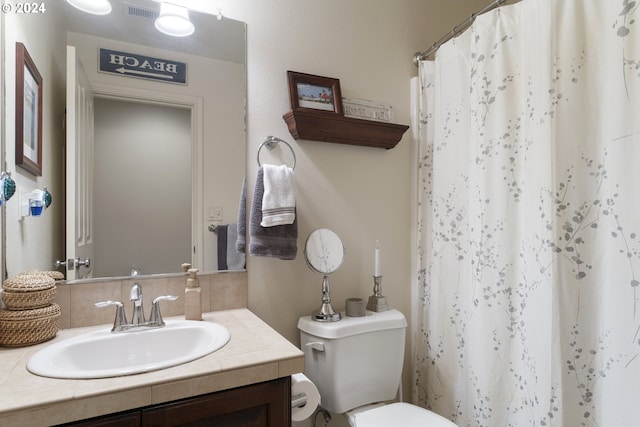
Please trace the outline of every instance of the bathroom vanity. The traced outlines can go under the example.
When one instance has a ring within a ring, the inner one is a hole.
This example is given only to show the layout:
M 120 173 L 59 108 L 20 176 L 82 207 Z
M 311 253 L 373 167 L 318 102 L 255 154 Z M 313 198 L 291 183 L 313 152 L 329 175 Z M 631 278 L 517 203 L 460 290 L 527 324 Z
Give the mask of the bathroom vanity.
M 144 426 L 199 425 L 290 426 L 290 375 L 304 370 L 304 354 L 246 308 L 203 313 L 204 321 L 215 322 L 228 328 L 232 338 L 223 348 L 194 361 L 166 369 L 135 375 L 109 378 L 76 380 L 47 378 L 31 374 L 25 367 L 29 358 L 40 349 L 55 342 L 94 330 L 108 328 L 112 325 L 61 330 L 53 341 L 30 347 L 0 350 L 0 387 L 2 391 L 0 402 L 0 425 L 15 426 L 47 426 L 63 424 L 78 426 Z
M 202 425 L 211 426 L 238 427 L 253 426 L 257 427 L 278 426 L 289 426 L 291 417 L 290 408 L 290 376 L 257 384 L 241 387 L 200 396 L 119 413 L 66 424 L 63 426 L 86 427 L 125 427 L 198 426 Z

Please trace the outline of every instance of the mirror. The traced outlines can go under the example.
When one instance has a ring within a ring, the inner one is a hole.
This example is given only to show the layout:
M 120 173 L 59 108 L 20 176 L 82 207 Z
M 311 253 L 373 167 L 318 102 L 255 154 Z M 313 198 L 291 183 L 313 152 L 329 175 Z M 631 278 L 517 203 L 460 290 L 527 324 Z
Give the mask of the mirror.
M 90 15 L 79 11 L 63 1 L 47 4 L 47 8 L 58 9 L 52 16 L 60 19 L 67 33 L 66 45 L 73 45 L 95 95 L 96 114 L 110 108 L 112 118 L 94 117 L 100 133 L 95 135 L 94 144 L 109 144 L 107 148 L 95 146 L 95 159 L 92 165 L 66 167 L 67 174 L 72 169 L 92 172 L 93 186 L 80 180 L 76 188 L 93 188 L 77 206 L 92 200 L 93 215 L 84 222 L 93 226 L 90 238 L 95 240 L 90 270 L 80 266 L 78 278 L 88 271 L 91 277 L 128 276 L 135 271 L 143 275 L 181 271 L 182 262 L 190 262 L 202 271 L 218 271 L 218 262 L 233 245 L 219 237 L 223 235 L 230 239 L 236 229 L 246 157 L 246 25 L 241 22 L 207 13 L 190 10 L 189 16 L 196 29 L 191 37 L 171 37 L 158 32 L 153 25 L 161 3 L 151 0 L 111 0 L 113 11 L 107 16 Z M 171 83 L 161 80 L 100 71 L 100 48 L 118 52 L 172 60 L 186 64 L 186 83 Z M 160 151 L 158 132 L 164 136 L 170 133 L 155 128 L 153 121 L 167 123 L 157 111 L 161 107 L 174 108 L 187 117 L 180 122 L 187 128 L 186 156 L 173 156 L 169 165 L 154 154 Z M 122 103 L 146 109 L 149 120 L 128 115 L 139 131 L 134 139 L 146 141 L 147 147 L 136 148 L 115 131 L 104 130 L 102 126 L 110 121 L 123 125 L 122 112 Z M 137 190 L 133 185 L 152 172 L 169 179 L 169 183 L 159 183 L 159 178 Z M 107 154 L 115 155 L 115 141 L 123 145 L 124 157 L 116 161 L 116 166 L 106 166 Z M 176 247 L 174 229 L 180 234 L 180 253 L 165 256 L 166 249 Z M 104 244 L 101 240 L 117 234 L 126 234 L 130 240 Z M 182 211 L 175 211 L 169 218 L 160 219 L 159 213 L 174 205 L 182 205 Z M 127 199 L 107 199 L 107 194 L 125 196 L 124 190 L 128 190 Z M 13 245 L 22 244 L 7 238 L 6 247 L 9 253 Z M 177 165 L 177 157 L 184 157 L 186 172 Z M 151 207 L 148 200 L 160 200 L 160 205 Z M 124 219 L 116 219 L 116 212 L 126 212 Z M 97 181 L 104 175 L 111 178 L 111 182 Z M 112 220 L 106 225 L 99 223 L 102 217 Z M 82 229 L 67 222 L 66 229 Z M 69 250 L 58 259 L 69 259 Z M 141 128 L 147 121 L 154 129 Z M 142 217 L 134 217 L 135 211 L 141 211 Z M 9 264 L 6 270 L 17 274 Z M 161 260 L 156 266 L 149 260 Z M 67 206 L 66 215 L 74 214 Z M 133 206 L 138 199 L 143 206 Z M 139 249 L 132 246 L 137 243 L 143 244 Z M 64 202 L 61 194 L 57 202 Z
M 339 268 L 343 261 L 345 252 L 343 244 L 339 236 L 331 230 L 322 228 L 312 232 L 307 239 L 304 251 L 305 259 L 312 270 L 326 275 L 334 272 Z
M 305 260 L 311 269 L 319 273 L 323 274 L 322 295 L 322 306 L 312 314 L 311 318 L 316 321 L 325 322 L 331 322 L 341 320 L 341 314 L 335 311 L 331 304 L 330 289 L 328 275 L 336 271 L 340 266 L 344 259 L 345 250 L 342 242 L 339 236 L 331 230 L 323 228 L 313 231 L 306 240 L 304 252 Z

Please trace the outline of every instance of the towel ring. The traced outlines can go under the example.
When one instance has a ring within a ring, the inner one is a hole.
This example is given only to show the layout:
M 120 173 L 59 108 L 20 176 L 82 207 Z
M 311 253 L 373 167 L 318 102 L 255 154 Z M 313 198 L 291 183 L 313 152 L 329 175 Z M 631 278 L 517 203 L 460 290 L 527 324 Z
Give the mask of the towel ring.
M 285 141 L 281 139 L 274 136 L 267 136 L 258 149 L 257 154 L 257 162 L 259 167 L 263 166 L 260 161 L 260 153 L 263 147 L 265 147 L 269 150 L 273 150 L 277 144 L 281 142 L 285 144 L 291 151 L 293 158 L 293 164 L 291 168 L 295 170 L 296 162 L 296 157 L 295 152 L 291 145 Z

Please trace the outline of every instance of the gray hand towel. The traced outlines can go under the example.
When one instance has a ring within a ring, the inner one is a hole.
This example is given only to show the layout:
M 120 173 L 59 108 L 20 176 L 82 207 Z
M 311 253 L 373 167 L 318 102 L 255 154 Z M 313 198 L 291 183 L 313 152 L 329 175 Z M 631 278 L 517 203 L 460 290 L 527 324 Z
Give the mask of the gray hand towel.
M 244 270 L 246 267 L 245 256 L 245 252 L 238 252 L 236 247 L 237 237 L 237 228 L 238 228 L 236 224 L 229 224 L 227 231 L 227 264 L 228 270 Z
M 246 249 L 246 176 L 243 180 L 242 184 L 239 207 L 237 228 L 236 247 L 237 252 L 241 253 L 245 253 Z
M 228 270 L 227 257 L 227 237 L 228 225 L 218 225 L 216 230 L 217 238 L 217 252 L 218 270 Z
M 250 255 L 278 258 L 284 260 L 292 260 L 296 258 L 297 252 L 297 239 L 298 235 L 297 224 L 297 214 L 292 224 L 263 227 L 260 225 L 262 220 L 262 202 L 264 190 L 264 174 L 263 169 L 261 166 L 257 172 L 256 184 L 254 190 L 249 221 L 250 237 L 249 251 Z

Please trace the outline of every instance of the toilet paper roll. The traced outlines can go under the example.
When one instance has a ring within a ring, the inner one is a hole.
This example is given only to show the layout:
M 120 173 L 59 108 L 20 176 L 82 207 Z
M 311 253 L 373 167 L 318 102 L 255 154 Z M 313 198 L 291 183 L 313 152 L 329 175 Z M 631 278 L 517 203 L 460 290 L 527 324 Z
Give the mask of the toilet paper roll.
M 321 397 L 316 387 L 310 379 L 301 373 L 291 375 L 291 395 L 293 400 L 299 395 L 304 394 L 307 398 L 307 403 L 303 406 L 291 408 L 291 414 L 292 421 L 301 421 L 311 417 L 316 409 L 320 405 Z

